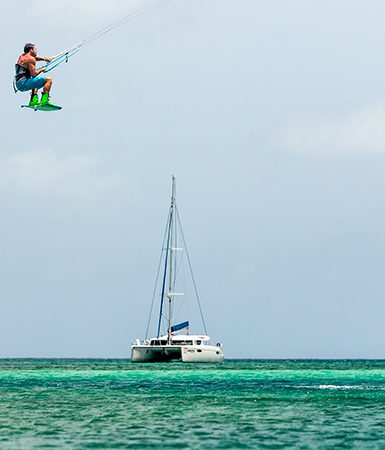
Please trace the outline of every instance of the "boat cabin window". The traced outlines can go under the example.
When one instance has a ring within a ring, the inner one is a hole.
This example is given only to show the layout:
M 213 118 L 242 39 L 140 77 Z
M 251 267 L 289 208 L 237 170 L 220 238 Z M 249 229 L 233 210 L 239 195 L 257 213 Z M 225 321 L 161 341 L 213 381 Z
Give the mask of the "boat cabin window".
M 155 346 L 160 345 L 167 345 L 167 341 L 165 340 L 161 340 L 153 339 L 155 340 L 151 340 L 151 344 L 149 344 Z
M 196 345 L 201 345 L 202 343 L 202 341 L 201 340 L 197 340 L 196 343 Z
M 173 340 L 172 343 L 172 345 L 192 345 L 193 343 L 193 341 L 189 340 L 179 340 L 177 341 Z

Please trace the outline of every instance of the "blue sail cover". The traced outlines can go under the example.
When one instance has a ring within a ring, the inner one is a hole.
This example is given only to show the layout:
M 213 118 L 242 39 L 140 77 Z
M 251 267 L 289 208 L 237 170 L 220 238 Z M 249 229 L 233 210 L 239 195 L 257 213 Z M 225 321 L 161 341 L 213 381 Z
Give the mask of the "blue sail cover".
M 185 328 L 189 327 L 189 322 L 187 321 L 173 326 L 171 328 L 171 332 L 174 332 L 179 331 Z

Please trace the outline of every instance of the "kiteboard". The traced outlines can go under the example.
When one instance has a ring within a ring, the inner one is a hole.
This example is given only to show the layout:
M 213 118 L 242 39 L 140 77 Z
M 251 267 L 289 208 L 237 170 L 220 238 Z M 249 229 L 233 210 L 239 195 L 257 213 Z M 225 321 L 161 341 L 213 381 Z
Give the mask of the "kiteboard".
M 37 105 L 33 106 L 25 105 L 21 105 L 21 108 L 27 108 L 32 109 L 36 111 L 48 111 L 46 112 L 53 111 L 58 111 L 62 109 L 62 107 L 57 105 L 49 104 L 45 104 L 47 105 Z

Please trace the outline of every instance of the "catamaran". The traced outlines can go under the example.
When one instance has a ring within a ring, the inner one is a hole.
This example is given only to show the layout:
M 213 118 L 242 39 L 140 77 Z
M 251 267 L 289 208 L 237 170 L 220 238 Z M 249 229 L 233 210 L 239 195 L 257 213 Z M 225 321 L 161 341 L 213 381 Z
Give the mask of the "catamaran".
M 132 341 L 131 352 L 131 362 L 161 362 L 180 361 L 186 363 L 217 363 L 225 361 L 221 344 L 209 345 L 210 338 L 207 334 L 206 327 L 187 248 L 176 203 L 176 183 L 174 175 L 172 181 L 172 193 L 171 202 L 156 283 L 146 333 L 145 340 L 136 339 Z M 176 315 L 176 310 L 180 310 L 179 299 L 183 299 L 184 293 L 177 292 L 177 271 L 179 273 L 180 253 L 184 253 L 187 257 L 188 266 L 204 330 L 204 334 L 190 334 L 190 322 L 186 320 L 180 323 L 174 324 L 174 319 Z M 155 337 L 147 338 L 158 285 L 160 289 L 160 309 L 157 324 L 157 332 Z M 180 240 L 183 242 L 184 248 L 177 247 Z M 163 277 L 159 276 L 163 266 Z

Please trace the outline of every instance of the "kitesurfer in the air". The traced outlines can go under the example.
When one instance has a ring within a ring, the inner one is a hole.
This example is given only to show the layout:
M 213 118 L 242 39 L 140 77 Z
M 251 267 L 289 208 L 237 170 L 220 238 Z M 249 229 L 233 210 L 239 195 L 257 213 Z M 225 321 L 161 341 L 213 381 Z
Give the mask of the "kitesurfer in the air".
M 47 70 L 44 67 L 39 69 L 36 68 L 36 62 L 41 61 L 50 62 L 52 58 L 45 58 L 38 56 L 38 52 L 35 44 L 27 43 L 24 48 L 24 53 L 20 55 L 15 66 L 16 75 L 15 78 L 16 89 L 22 92 L 31 91 L 31 98 L 29 104 L 30 107 L 49 105 L 49 106 L 53 105 L 49 101 L 49 96 L 52 85 L 52 78 L 42 75 Z M 41 99 L 41 101 L 38 100 L 38 90 L 43 88 Z

